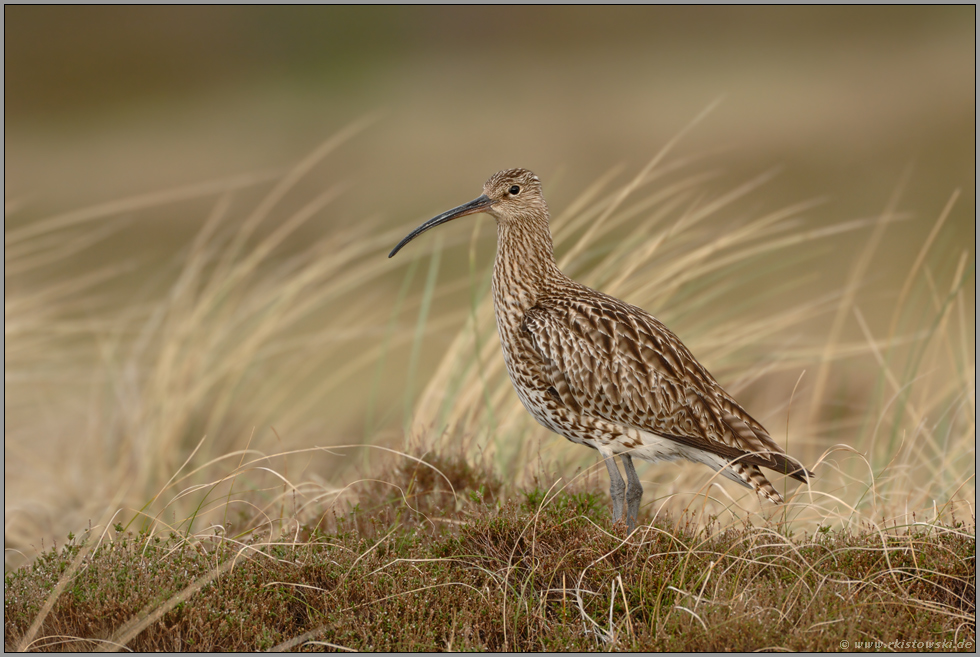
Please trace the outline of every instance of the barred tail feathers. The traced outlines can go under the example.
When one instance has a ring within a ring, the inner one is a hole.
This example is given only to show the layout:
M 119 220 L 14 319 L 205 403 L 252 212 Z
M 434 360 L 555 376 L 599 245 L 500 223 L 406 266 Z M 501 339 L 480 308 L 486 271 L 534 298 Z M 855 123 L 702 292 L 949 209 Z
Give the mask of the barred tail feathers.
M 738 477 L 752 488 L 761 496 L 776 504 L 783 504 L 783 499 L 766 477 L 757 465 L 734 463 L 729 466 L 735 473 Z

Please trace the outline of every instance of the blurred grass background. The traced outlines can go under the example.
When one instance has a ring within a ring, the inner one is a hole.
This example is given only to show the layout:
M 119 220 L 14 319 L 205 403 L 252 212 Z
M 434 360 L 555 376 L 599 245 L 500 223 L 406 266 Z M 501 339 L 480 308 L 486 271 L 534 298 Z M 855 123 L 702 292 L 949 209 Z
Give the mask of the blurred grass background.
M 825 201 L 800 214 L 811 229 L 880 215 L 894 196 L 901 219 L 884 230 L 855 294 L 867 332 L 848 311 L 838 341 L 852 345 L 894 334 L 896 304 L 910 269 L 956 190 L 960 191 L 915 278 L 920 306 L 934 313 L 958 278 L 964 278 L 944 364 L 926 362 L 921 371 L 956 381 L 972 381 L 975 239 L 975 7 L 613 8 L 5 7 L 5 536 L 8 564 L 29 558 L 40 537 L 58 537 L 97 516 L 117 494 L 136 509 L 153 496 L 207 435 L 204 460 L 248 447 L 264 451 L 366 441 L 400 446 L 420 396 L 469 315 L 478 318 L 480 283 L 495 249 L 490 221 L 453 228 L 388 263 L 386 250 L 419 222 L 478 195 L 483 181 L 501 167 L 528 166 L 541 176 L 553 213 L 559 214 L 611 171 L 604 194 L 625 183 L 695 116 L 720 97 L 723 102 L 687 135 L 671 156 L 692 159 L 684 175 L 711 174 L 698 188 L 711 200 L 777 167 L 775 178 L 730 205 L 707 225 L 718 233 L 812 198 Z M 696 347 L 700 328 L 716 316 L 730 323 L 743 311 L 758 319 L 804 300 L 840 294 L 870 238 L 852 230 L 751 270 L 750 284 L 711 304 L 702 319 L 684 319 L 684 295 L 669 308 L 644 306 L 673 327 L 726 385 L 739 377 L 739 361 L 710 360 Z M 856 416 L 885 385 L 872 349 L 834 369 L 818 417 Z M 797 394 L 806 398 L 821 358 L 817 347 L 812 360 L 745 384 L 745 405 L 782 424 L 793 384 L 806 369 Z M 801 320 L 773 341 L 756 345 L 755 357 L 789 345 L 822 345 L 835 320 L 832 310 Z M 273 209 L 251 222 L 270 194 L 319 146 L 368 115 L 377 118 L 294 177 Z M 354 457 L 304 456 L 291 472 L 339 486 Z M 856 446 L 861 420 L 849 432 L 801 431 L 809 459 L 836 441 Z M 601 270 L 603 255 L 627 233 L 610 232 L 580 264 L 582 275 Z M 956 443 L 974 468 L 969 423 Z M 905 337 L 922 330 L 908 311 L 898 329 Z M 573 448 L 549 442 L 549 464 Z M 160 200 L 102 205 L 160 191 Z M 209 191 L 169 192 L 214 183 Z

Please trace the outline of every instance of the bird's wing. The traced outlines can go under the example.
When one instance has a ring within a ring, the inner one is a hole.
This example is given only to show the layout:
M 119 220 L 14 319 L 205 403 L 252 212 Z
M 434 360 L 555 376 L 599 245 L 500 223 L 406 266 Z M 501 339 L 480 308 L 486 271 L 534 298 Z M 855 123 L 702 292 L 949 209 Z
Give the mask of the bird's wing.
M 522 324 L 522 337 L 542 360 L 541 369 L 564 402 L 586 414 L 653 433 L 750 465 L 760 465 L 805 480 L 803 469 L 791 461 L 757 421 L 738 405 L 700 364 L 674 334 L 647 312 L 591 290 L 590 297 L 545 296 L 526 312 Z

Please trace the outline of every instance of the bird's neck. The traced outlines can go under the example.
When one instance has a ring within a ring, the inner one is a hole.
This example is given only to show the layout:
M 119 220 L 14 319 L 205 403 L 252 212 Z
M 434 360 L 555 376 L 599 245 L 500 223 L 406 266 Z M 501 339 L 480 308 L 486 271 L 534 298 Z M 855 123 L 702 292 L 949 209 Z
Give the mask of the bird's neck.
M 548 289 L 549 285 L 562 277 L 554 257 L 552 240 L 547 220 L 531 220 L 497 221 L 498 242 L 493 275 L 493 286 L 494 300 L 499 309 L 505 308 L 522 313 L 535 304 L 538 297 Z

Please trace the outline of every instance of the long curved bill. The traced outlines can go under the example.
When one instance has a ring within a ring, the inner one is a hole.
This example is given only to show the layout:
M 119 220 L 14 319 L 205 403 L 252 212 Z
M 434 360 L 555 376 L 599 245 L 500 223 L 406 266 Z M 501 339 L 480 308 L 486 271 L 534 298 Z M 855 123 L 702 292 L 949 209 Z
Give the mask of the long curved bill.
M 393 257 L 399 250 L 416 237 L 431 228 L 443 224 L 460 217 L 485 211 L 495 202 L 484 194 L 477 198 L 477 199 L 448 211 L 433 218 L 427 221 L 414 230 L 396 245 L 393 250 L 389 253 L 389 258 Z

